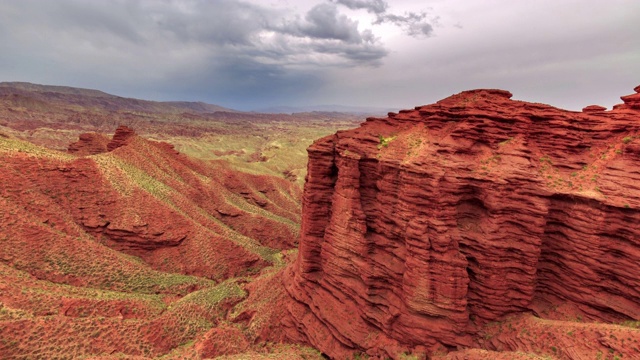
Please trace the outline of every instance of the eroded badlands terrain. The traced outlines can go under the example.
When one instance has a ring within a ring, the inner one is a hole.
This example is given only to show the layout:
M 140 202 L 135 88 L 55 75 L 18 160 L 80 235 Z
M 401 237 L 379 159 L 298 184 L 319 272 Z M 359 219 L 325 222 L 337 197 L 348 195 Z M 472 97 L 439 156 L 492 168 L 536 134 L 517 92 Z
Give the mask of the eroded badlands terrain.
M 201 103 L 158 103 L 120 98 L 89 90 L 12 83 L 0 89 L 0 358 L 325 359 L 640 359 L 640 87 L 611 110 L 592 104 L 579 113 L 512 99 L 504 90 L 469 90 L 429 105 L 356 122 L 349 114 L 270 115 L 242 113 Z M 302 150 L 315 138 L 321 138 L 308 148 L 308 166 Z

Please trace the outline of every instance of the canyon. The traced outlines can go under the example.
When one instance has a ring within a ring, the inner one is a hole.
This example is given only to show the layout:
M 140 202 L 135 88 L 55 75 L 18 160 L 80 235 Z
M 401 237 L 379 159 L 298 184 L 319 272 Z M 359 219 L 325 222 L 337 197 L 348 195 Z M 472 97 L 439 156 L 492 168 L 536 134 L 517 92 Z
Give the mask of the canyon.
M 212 342 L 231 339 L 248 345 L 240 349 L 250 351 L 248 343 L 241 331 L 226 322 L 235 306 L 251 307 L 245 285 L 269 276 L 270 272 L 284 264 L 283 253 L 295 248 L 298 235 L 300 188 L 289 180 L 266 175 L 243 173 L 233 170 L 225 163 L 208 162 L 188 157 L 176 151 L 172 145 L 140 138 L 133 129 L 120 125 L 111 138 L 98 134 L 82 134 L 79 141 L 70 145 L 68 153 L 50 150 L 4 134 L 0 135 L 0 322 L 0 358 L 74 358 L 100 355 L 180 358 L 186 353 L 220 355 L 230 351 L 211 346 Z M 247 316 L 238 308 L 238 325 Z
M 293 258 L 299 235 L 301 184 L 307 155 L 300 155 L 318 134 L 326 135 L 354 121 L 351 114 L 321 114 L 275 115 L 243 113 L 209 104 L 176 102 L 163 103 L 118 97 L 94 90 L 23 83 L 0 83 L 0 358 L 210 358 L 237 354 L 257 358 L 264 356 L 321 358 L 320 353 L 311 348 L 283 343 L 265 343 L 263 334 L 276 323 L 274 311 L 264 301 L 284 297 L 284 290 L 268 296 L 277 271 Z M 254 153 L 264 161 L 253 162 Z M 253 288 L 260 289 L 258 298 Z
M 158 102 L 122 98 L 92 90 L 4 82 L 0 87 L 0 358 L 325 359 L 634 359 L 640 355 L 640 85 L 611 110 L 598 105 L 585 106 L 582 112 L 568 111 L 543 104 L 514 100 L 508 91 L 492 89 L 467 90 L 431 104 L 363 120 L 349 114 L 327 113 L 279 114 L 244 113 L 204 103 Z

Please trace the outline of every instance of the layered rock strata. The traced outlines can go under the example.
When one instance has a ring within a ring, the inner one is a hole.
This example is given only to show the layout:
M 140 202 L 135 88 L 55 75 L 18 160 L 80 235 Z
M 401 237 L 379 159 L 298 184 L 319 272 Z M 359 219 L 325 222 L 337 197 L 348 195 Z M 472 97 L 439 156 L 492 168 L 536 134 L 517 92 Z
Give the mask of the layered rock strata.
M 169 144 L 137 137 L 131 128 L 119 127 L 109 144 L 116 144 L 110 152 L 87 157 L 108 138 L 101 135 L 80 136 L 80 141 L 69 148 L 79 150 L 70 155 L 37 147 L 26 142 L 7 137 L 0 144 L 0 255 L 0 262 L 34 274 L 40 279 L 76 285 L 85 284 L 84 273 L 77 275 L 59 261 L 50 260 L 61 257 L 78 269 L 86 260 L 107 249 L 114 254 L 121 252 L 135 256 L 154 269 L 204 277 L 217 280 L 257 271 L 275 261 L 276 249 L 290 249 L 295 247 L 298 234 L 300 190 L 289 181 L 271 176 L 238 172 L 223 162 L 204 162 L 179 153 Z M 79 244 L 76 239 L 90 239 L 91 248 Z
M 107 145 L 107 150 L 112 151 L 129 143 L 131 140 L 135 138 L 136 134 L 134 130 L 124 125 L 120 125 L 116 130 L 111 141 Z
M 296 262 L 288 268 L 283 282 L 294 301 L 289 306 L 290 317 L 284 319 L 292 340 L 308 342 L 333 358 L 345 358 L 357 350 L 372 356 L 399 358 L 403 353 L 426 354 L 436 349 L 463 348 L 474 345 L 479 327 L 511 313 L 535 312 L 544 304 L 571 303 L 586 320 L 615 321 L 640 320 L 640 115 L 633 96 L 622 97 L 626 105 L 609 112 L 600 107 L 582 112 L 567 111 L 542 104 L 511 100 L 511 93 L 501 90 L 476 90 L 463 92 L 430 105 L 390 114 L 385 118 L 369 118 L 361 127 L 317 140 L 310 148 L 307 180 L 304 191 L 300 249 Z
M 102 153 L 107 152 L 107 146 L 111 140 L 106 136 L 102 134 L 94 133 L 84 133 L 79 135 L 79 141 L 69 144 L 68 149 L 68 153 L 73 153 L 79 155 L 94 155 Z
M 616 105 L 616 108 L 624 109 L 625 108 L 636 109 L 636 110 L 640 109 L 640 86 L 638 86 L 634 88 L 635 94 L 633 94 L 625 96 L 620 96 L 621 100 L 623 100 L 623 104 Z

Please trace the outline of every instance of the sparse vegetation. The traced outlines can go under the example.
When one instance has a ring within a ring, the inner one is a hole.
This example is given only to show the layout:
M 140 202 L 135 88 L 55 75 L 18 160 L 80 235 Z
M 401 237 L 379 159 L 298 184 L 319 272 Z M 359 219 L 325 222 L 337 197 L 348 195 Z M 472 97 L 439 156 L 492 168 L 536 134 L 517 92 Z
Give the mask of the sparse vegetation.
M 422 357 L 416 354 L 408 353 L 403 353 L 398 356 L 398 359 L 403 360 L 420 360 L 423 356 Z
M 3 172 L 0 177 L 8 192 L 0 200 L 0 205 L 9 217 L 0 216 L 0 251 L 11 254 L 11 267 L 0 261 L 0 293 L 18 300 L 19 307 L 9 307 L 0 302 L 0 316 L 4 329 L 0 331 L 0 353 L 10 356 L 28 353 L 37 358 L 86 357 L 99 354 L 102 350 L 95 340 L 107 337 L 114 341 L 116 351 L 125 357 L 135 356 L 160 357 L 172 349 L 180 353 L 192 352 L 198 339 L 226 317 L 228 307 L 246 298 L 246 293 L 236 278 L 224 281 L 235 274 L 248 276 L 243 282 L 251 281 L 270 263 L 280 268 L 286 264 L 280 251 L 260 243 L 251 232 L 242 229 L 252 221 L 270 225 L 270 236 L 291 239 L 297 235 L 299 217 L 293 209 L 299 204 L 297 188 L 285 180 L 240 173 L 190 159 L 181 159 L 177 162 L 150 142 L 142 140 L 117 152 L 97 155 L 84 159 L 32 145 L 19 139 L 0 137 Z M 188 246 L 177 247 L 181 252 L 167 252 L 156 261 L 143 250 L 141 256 L 132 256 L 108 247 L 114 241 L 103 232 L 107 225 L 121 236 L 119 245 L 137 236 L 136 227 L 142 227 L 149 236 L 167 236 L 164 242 L 172 241 L 172 226 L 188 226 Z M 244 252 L 257 256 L 243 269 L 235 269 L 221 256 L 230 246 L 235 253 Z M 52 210 L 47 220 L 36 222 L 35 227 L 40 233 L 23 234 L 24 225 L 48 207 Z M 228 173 L 241 178 L 242 190 L 237 190 L 227 183 Z M 67 209 L 86 208 L 87 204 L 99 207 L 83 210 L 81 219 Z M 241 222 L 233 222 L 235 214 L 247 214 Z M 94 219 L 95 225 L 84 227 L 83 219 Z M 229 218 L 217 211 L 223 202 Z M 164 225 L 154 229 L 154 214 Z M 30 274 L 36 274 L 44 280 L 34 280 Z M 179 272 L 200 272 L 195 276 Z M 33 240 L 41 245 L 33 248 Z
M 498 144 L 499 146 L 503 146 L 508 144 L 514 140 L 514 137 L 509 137 L 508 139 L 503 141 Z
M 392 136 L 386 137 L 382 135 L 380 135 L 378 136 L 379 140 L 378 149 L 380 149 L 384 147 L 388 147 L 391 142 L 397 138 L 397 136 Z
M 321 322 L 343 321 L 353 329 L 351 350 L 373 342 L 384 341 L 386 351 L 401 360 L 444 359 L 455 346 L 446 340 L 434 354 L 423 353 L 428 346 L 399 347 L 377 326 L 363 326 L 391 319 L 382 304 L 379 320 L 365 317 L 357 309 L 330 305 L 327 320 L 317 315 L 289 297 L 296 285 L 283 278 L 292 271 L 291 260 L 297 258 L 296 242 L 300 231 L 300 185 L 304 178 L 305 148 L 314 140 L 349 122 L 325 123 L 323 119 L 302 124 L 274 119 L 253 123 L 241 114 L 225 115 L 240 121 L 225 121 L 204 115 L 172 114 L 165 118 L 139 110 L 106 114 L 142 124 L 142 133 L 174 143 L 180 151 L 200 156 L 200 160 L 178 155 L 168 148 L 140 139 L 113 152 L 96 155 L 74 156 L 27 143 L 15 136 L 28 133 L 14 130 L 0 136 L 0 178 L 3 182 L 0 210 L 0 355 L 18 358 L 88 358 L 106 355 L 112 358 L 146 357 L 164 359 L 323 359 L 323 354 L 311 348 L 264 340 L 288 338 L 278 324 L 290 314 L 306 319 L 300 326 L 311 327 Z M 544 230 L 545 241 L 507 249 L 518 253 L 532 246 L 541 260 L 531 269 L 545 276 L 570 266 L 577 256 L 548 256 L 559 244 L 557 238 L 581 232 L 578 228 L 563 229 L 561 223 L 575 217 L 585 222 L 583 203 L 603 201 L 601 186 L 607 195 L 616 191 L 607 170 L 630 159 L 621 155 L 635 136 L 597 145 L 577 163 L 568 161 L 555 147 L 538 145 L 526 138 L 517 141 L 501 132 L 483 132 L 490 141 L 476 143 L 455 132 L 456 121 L 434 129 L 431 138 L 426 124 L 406 126 L 423 129 L 416 134 L 403 129 L 389 135 L 376 135 L 386 127 L 372 129 L 363 148 L 376 146 L 379 151 L 365 154 L 359 146 L 343 151 L 339 163 L 364 158 L 357 166 L 386 166 L 371 160 L 407 156 L 399 166 L 410 169 L 401 175 L 414 176 L 427 167 L 437 167 L 437 177 L 425 180 L 425 188 L 456 192 L 454 197 L 486 196 L 487 220 L 496 227 L 464 232 L 470 226 L 463 222 L 449 234 L 456 253 L 471 241 L 473 247 L 503 246 L 489 236 L 521 237 L 533 231 L 538 238 Z M 469 314 L 473 335 L 460 333 L 466 341 L 484 349 L 459 348 L 460 356 L 491 358 L 497 348 L 513 359 L 548 359 L 566 357 L 574 349 L 583 349 L 585 358 L 622 359 L 621 351 L 638 352 L 638 321 L 615 324 L 597 324 L 591 311 L 583 319 L 571 302 L 547 310 L 543 301 L 530 303 L 531 293 L 512 292 L 523 296 L 522 309 L 535 306 L 535 312 L 514 313 L 485 325 L 487 311 L 478 311 L 477 297 L 460 307 Z M 414 294 L 393 293 L 413 300 L 422 313 L 438 314 L 462 304 L 450 300 L 451 289 L 478 293 L 477 283 L 454 282 L 443 287 L 419 274 Z M 544 199 L 524 221 L 508 224 L 499 217 L 519 209 L 502 207 L 500 196 L 519 190 L 508 172 L 516 168 L 521 179 L 531 175 L 530 186 L 515 194 L 519 200 L 541 185 Z M 406 194 L 386 198 L 375 193 L 402 177 L 372 179 L 363 171 L 348 191 L 359 185 L 370 190 L 356 204 L 378 201 L 393 211 L 410 212 Z M 391 265 L 398 281 L 404 281 L 396 270 L 413 264 L 401 258 L 410 250 L 404 234 L 434 232 L 410 221 L 396 235 L 400 237 L 383 255 L 381 266 Z M 409 196 L 421 200 L 420 211 L 428 212 L 440 232 L 440 215 L 471 210 L 454 207 L 444 195 L 435 213 L 423 194 L 411 187 Z M 330 216 L 357 217 L 355 232 L 370 232 L 370 213 L 352 213 L 338 206 L 330 208 Z M 605 205 L 626 216 L 637 211 L 635 197 L 610 196 Z M 618 253 L 598 251 L 591 254 L 599 264 L 630 264 L 627 258 L 618 259 Z M 470 282 L 484 276 L 491 262 L 487 256 L 469 267 Z M 369 237 L 355 249 L 343 249 L 350 267 L 361 260 L 350 256 L 371 251 Z M 166 124 L 179 120 L 186 121 L 168 133 L 156 132 L 155 122 Z M 457 187 L 448 182 L 466 177 L 474 182 L 472 187 Z M 58 137 L 75 136 L 79 130 L 50 131 Z M 442 321 L 423 331 L 448 331 Z M 611 282 L 629 283 L 629 279 L 614 272 Z M 382 268 L 365 273 L 367 280 L 385 273 Z M 379 289 L 371 287 L 370 302 L 377 305 Z M 319 340 L 331 345 L 330 334 L 319 332 Z M 369 359 L 367 352 L 353 352 L 353 359 Z M 568 207 L 553 207 L 555 199 L 567 200 Z M 335 174 L 321 175 L 329 188 Z M 625 226 L 614 223 L 624 237 L 630 236 Z M 593 142 L 588 139 L 574 148 L 582 149 Z M 477 100 L 475 96 L 460 100 L 461 105 Z M 512 131 L 505 116 L 502 131 Z M 498 258 L 505 267 L 518 263 Z M 490 183 L 492 194 L 478 187 Z M 456 171 L 442 174 L 452 162 Z M 486 118 L 476 129 L 486 131 Z M 472 216 L 485 220 L 474 207 Z M 299 256 L 308 261 L 309 248 Z M 356 279 L 354 289 L 361 289 L 361 279 Z M 590 248 L 576 241 L 574 248 Z M 460 261 L 450 263 L 463 271 Z M 544 212 L 552 213 L 543 225 Z M 507 285 L 519 283 L 510 277 Z M 353 230 L 350 222 L 344 229 Z

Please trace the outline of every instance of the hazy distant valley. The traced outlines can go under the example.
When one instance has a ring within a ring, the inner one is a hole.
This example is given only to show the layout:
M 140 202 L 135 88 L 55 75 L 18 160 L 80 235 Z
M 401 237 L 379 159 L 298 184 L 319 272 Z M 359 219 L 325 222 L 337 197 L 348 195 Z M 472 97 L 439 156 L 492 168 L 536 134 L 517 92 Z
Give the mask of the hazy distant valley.
M 306 169 L 306 148 L 314 140 L 342 129 L 355 127 L 364 120 L 362 114 L 323 112 L 284 114 L 268 114 L 241 112 L 210 104 L 181 102 L 157 102 L 124 98 L 93 90 L 19 83 L 0 83 L 0 131 L 5 133 L 51 149 L 65 151 L 70 143 L 77 141 L 80 134 L 88 132 L 112 134 L 119 125 L 128 126 L 147 139 L 170 142 L 179 152 L 205 160 L 225 160 L 237 168 L 281 177 L 286 175 L 302 186 Z

